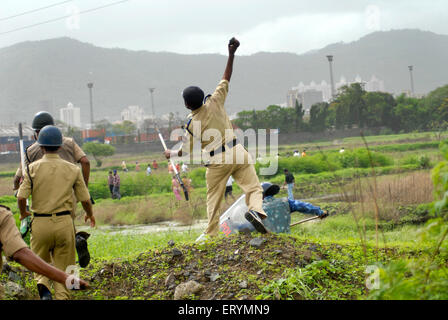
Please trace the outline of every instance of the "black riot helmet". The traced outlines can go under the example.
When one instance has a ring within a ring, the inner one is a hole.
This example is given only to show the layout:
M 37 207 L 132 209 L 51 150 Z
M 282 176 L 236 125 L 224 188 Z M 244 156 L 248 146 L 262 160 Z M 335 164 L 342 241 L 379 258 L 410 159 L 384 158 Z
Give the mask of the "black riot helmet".
M 54 125 L 54 120 L 50 113 L 49 113 L 45 111 L 41 111 L 37 113 L 36 114 L 33 119 L 32 124 L 32 128 L 35 130 L 40 130 L 45 126 L 50 125 Z
M 59 128 L 56 127 L 51 125 L 50 125 L 43 127 L 40 133 L 37 142 L 40 146 L 53 147 L 59 147 L 62 145 L 63 141 L 62 134 Z
M 185 88 L 182 93 L 185 103 L 185 105 L 189 107 L 193 110 L 197 109 L 203 105 L 204 99 L 204 94 L 203 90 L 196 86 L 191 86 L 186 88 Z
M 273 184 L 269 182 L 262 182 L 261 185 L 263 189 L 263 198 L 267 197 L 268 196 L 273 196 L 277 194 L 280 190 L 280 187 L 277 185 Z

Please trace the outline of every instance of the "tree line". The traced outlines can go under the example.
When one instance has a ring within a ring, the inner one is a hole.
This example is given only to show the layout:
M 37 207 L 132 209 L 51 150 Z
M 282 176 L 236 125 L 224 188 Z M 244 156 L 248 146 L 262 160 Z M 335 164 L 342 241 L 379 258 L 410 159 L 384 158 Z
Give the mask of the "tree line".
M 278 128 L 282 133 L 303 132 L 320 132 L 330 129 L 347 129 L 355 127 L 362 128 L 374 128 L 383 127 L 394 133 L 417 131 L 446 129 L 448 125 L 448 85 L 438 88 L 421 98 L 408 97 L 404 93 L 395 98 L 391 93 L 381 92 L 367 92 L 359 82 L 342 87 L 333 101 L 329 103 L 325 102 L 316 103 L 310 107 L 309 117 L 305 118 L 305 112 L 302 105 L 296 100 L 295 107 L 281 107 L 277 105 L 271 105 L 263 110 L 240 111 L 233 121 L 235 125 L 244 130 L 251 128 L 255 129 L 264 128 Z

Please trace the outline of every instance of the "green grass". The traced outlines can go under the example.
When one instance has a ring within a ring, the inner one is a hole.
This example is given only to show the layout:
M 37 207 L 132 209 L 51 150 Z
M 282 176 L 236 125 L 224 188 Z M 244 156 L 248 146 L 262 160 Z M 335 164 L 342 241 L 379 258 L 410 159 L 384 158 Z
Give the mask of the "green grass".
M 338 215 L 330 216 L 323 221 L 309 222 L 291 228 L 291 234 L 298 237 L 318 241 L 336 242 L 345 243 L 360 243 L 360 233 L 352 215 L 348 213 Z M 384 239 L 387 245 L 412 246 L 417 244 L 419 232 L 421 226 L 415 225 L 405 225 L 403 226 L 398 226 L 392 229 L 383 231 L 379 233 L 380 246 L 384 246 Z M 373 218 L 367 217 L 359 221 L 359 228 L 366 229 L 366 241 L 371 245 L 375 245 L 376 238 L 375 221 Z M 309 216 L 295 213 L 294 212 L 292 222 L 298 221 Z
M 380 143 L 385 141 L 390 142 L 397 142 L 409 140 L 421 140 L 425 139 L 430 140 L 435 140 L 437 132 L 415 132 L 409 133 L 386 135 L 366 135 L 365 138 L 368 143 Z M 296 144 L 282 145 L 279 147 L 286 148 L 294 148 L 313 145 L 322 147 L 327 146 L 332 146 L 334 140 L 323 139 L 319 141 Z M 363 144 L 364 142 L 360 136 L 353 137 L 348 137 L 339 139 L 335 139 L 340 143 L 340 145 L 346 146 Z M 448 132 L 443 132 L 442 135 L 446 136 Z
M 89 250 L 93 259 L 98 260 L 109 260 L 118 258 L 123 259 L 131 259 L 139 254 L 150 250 L 167 246 L 168 241 L 172 240 L 177 244 L 184 244 L 193 242 L 200 234 L 203 230 L 194 230 L 182 232 L 176 231 L 140 234 L 129 234 L 105 232 L 97 230 L 88 229 L 88 231 L 91 235 L 88 241 L 89 246 Z
M 140 253 L 150 249 L 165 247 L 170 239 L 179 244 L 185 244 L 193 242 L 200 234 L 203 230 L 193 229 L 189 231 L 174 231 L 156 233 L 136 234 L 128 234 L 117 232 L 99 230 L 90 228 L 86 231 L 92 234 L 89 240 L 89 250 L 94 258 L 100 260 L 108 260 L 116 258 L 131 258 Z M 361 243 L 359 233 L 355 222 L 351 214 L 342 214 L 329 217 L 322 221 L 317 220 L 292 227 L 290 235 L 302 240 L 307 240 L 325 243 L 335 243 L 359 245 Z M 385 231 L 379 234 L 380 238 L 380 247 L 384 247 L 384 238 L 387 246 L 411 247 L 417 245 L 419 234 L 422 226 L 417 225 L 402 225 Z M 375 222 L 373 218 L 365 218 L 360 223 L 361 226 L 365 226 L 367 242 L 370 246 L 374 246 L 376 237 L 375 228 Z M 311 216 L 295 213 L 292 216 L 292 223 Z
M 362 299 L 367 298 L 363 288 L 365 262 L 378 262 L 375 255 L 376 239 L 375 220 L 370 216 L 363 219 L 360 224 L 365 231 L 367 243 L 367 257 L 365 257 L 357 225 L 350 213 L 338 213 L 322 221 L 310 222 L 292 227 L 290 235 L 301 243 L 308 241 L 321 244 L 325 247 L 334 247 L 341 244 L 340 253 L 328 249 L 326 258 L 296 268 L 282 268 L 282 275 L 274 279 L 262 289 L 258 298 L 267 299 L 279 298 L 286 299 L 300 298 L 317 299 Z M 90 190 L 97 202 L 93 210 L 104 211 L 122 206 L 123 210 L 113 215 L 117 221 L 124 224 L 151 223 L 144 214 L 133 209 L 146 206 L 152 216 L 155 212 L 155 205 L 166 211 L 174 198 L 170 185 L 170 178 L 162 162 L 160 171 L 148 178 L 144 171 L 144 161 L 140 162 L 141 172 L 135 172 L 131 161 L 126 158 L 130 172 L 121 174 L 123 198 L 119 201 L 109 199 L 109 192 L 107 188 L 107 171 L 115 165 L 92 170 Z M 136 234 L 87 228 L 87 232 L 92 233 L 88 242 L 93 264 L 99 271 L 106 262 L 119 260 L 132 261 L 145 252 L 166 249 L 169 240 L 175 241 L 176 246 L 191 245 L 203 230 L 179 231 L 174 230 L 167 232 Z M 434 140 L 433 133 L 412 133 L 386 136 L 370 136 L 365 138 L 371 144 L 371 149 L 385 154 L 387 159 L 393 159 L 393 165 L 384 165 L 375 168 L 375 174 L 380 175 L 394 174 L 418 170 L 420 157 L 427 154 L 434 160 L 438 141 L 410 143 L 405 141 L 419 140 Z M 372 168 L 344 168 L 341 161 L 338 171 L 326 166 L 318 150 L 312 150 L 309 159 L 310 165 L 304 168 L 313 171 L 320 166 L 328 171 L 309 174 L 299 174 L 300 170 L 295 173 L 297 194 L 317 195 L 325 189 L 337 193 L 340 182 L 347 182 L 358 176 L 367 177 L 372 174 Z M 379 249 L 391 248 L 399 253 L 412 255 L 421 248 L 432 243 L 420 241 L 424 225 L 404 224 L 395 226 L 382 221 L 379 235 Z M 205 168 L 199 167 L 192 170 L 189 175 L 195 188 L 193 199 L 205 199 Z M 308 145 L 328 147 L 323 153 L 331 159 L 338 157 L 337 148 L 327 141 Z M 0 203 L 11 207 L 19 224 L 16 198 L 12 196 L 2 196 Z M 362 146 L 363 142 L 360 137 L 342 139 L 342 144 L 347 150 L 351 146 Z M 281 172 L 275 176 L 269 176 L 266 180 L 283 185 L 284 177 Z M 380 254 L 379 262 L 389 262 L 394 256 Z M 294 213 L 292 217 L 293 222 L 310 216 Z M 0 173 L 0 177 L 10 177 L 13 173 L 9 168 L 7 172 Z M 281 150 L 289 152 L 298 147 L 281 146 Z M 133 278 L 134 274 L 121 274 L 122 279 Z M 260 261 L 260 267 L 267 267 L 265 261 Z M 205 217 L 204 212 L 195 217 Z M 101 292 L 97 292 L 97 298 L 101 298 Z M 286 195 L 283 189 L 279 196 Z M 392 143 L 404 140 L 405 143 Z M 235 194 L 240 190 L 236 187 Z

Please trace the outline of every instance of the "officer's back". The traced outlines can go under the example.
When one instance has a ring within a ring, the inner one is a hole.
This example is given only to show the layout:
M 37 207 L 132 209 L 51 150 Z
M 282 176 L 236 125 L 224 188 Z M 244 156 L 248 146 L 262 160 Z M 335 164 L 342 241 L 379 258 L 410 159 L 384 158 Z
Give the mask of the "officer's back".
M 31 214 L 25 210 L 25 201 L 32 194 L 32 202 L 31 209 L 34 213 L 31 231 L 31 250 L 48 263 L 53 262 L 55 267 L 63 271 L 70 266 L 75 265 L 75 237 L 73 221 L 70 215 L 73 205 L 73 192 L 82 204 L 87 215 L 85 220 L 91 219 L 91 227 L 95 225 L 90 199 L 90 195 L 83 179 L 80 168 L 60 158 L 57 152 L 62 144 L 62 135 L 59 129 L 53 126 L 45 126 L 38 136 L 38 143 L 44 150 L 43 158 L 29 165 L 25 178 L 18 192 L 18 204 L 22 218 Z M 51 285 L 49 279 L 43 276 L 36 275 L 39 294 L 43 300 L 51 297 L 50 289 Z M 58 283 L 53 283 L 57 299 L 70 299 L 70 294 L 66 286 Z

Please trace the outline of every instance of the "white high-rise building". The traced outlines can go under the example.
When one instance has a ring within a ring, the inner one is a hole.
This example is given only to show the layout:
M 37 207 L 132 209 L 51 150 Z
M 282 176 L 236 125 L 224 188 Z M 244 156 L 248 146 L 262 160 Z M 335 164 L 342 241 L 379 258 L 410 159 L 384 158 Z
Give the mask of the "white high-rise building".
M 144 110 L 138 106 L 128 106 L 128 107 L 124 109 L 121 113 L 121 119 L 122 121 L 126 120 L 136 122 L 142 121 L 144 118 Z
M 73 104 L 69 101 L 66 108 L 61 108 L 60 111 L 60 120 L 68 125 L 68 126 L 81 128 L 81 125 L 80 108 L 75 108 Z
M 288 90 L 286 103 L 288 107 L 294 107 L 297 99 L 303 106 L 307 113 L 313 103 L 324 101 L 328 103 L 331 99 L 331 85 L 324 80 L 319 83 L 314 82 L 316 81 L 311 81 L 309 85 L 305 85 L 302 81 L 299 85 Z M 369 81 L 363 81 L 361 77 L 358 74 L 352 82 L 347 81 L 345 77 L 341 76 L 340 80 L 335 85 L 336 92 L 343 86 L 352 84 L 353 83 L 363 83 L 365 90 L 369 92 L 378 91 L 385 92 L 384 81 L 377 78 L 374 74 Z
M 121 120 L 123 121 L 128 120 L 126 121 L 131 121 L 136 124 L 137 128 L 140 128 L 145 118 L 149 118 L 145 116 L 144 109 L 138 106 L 134 105 L 135 106 L 129 106 L 122 111 L 121 114 Z

